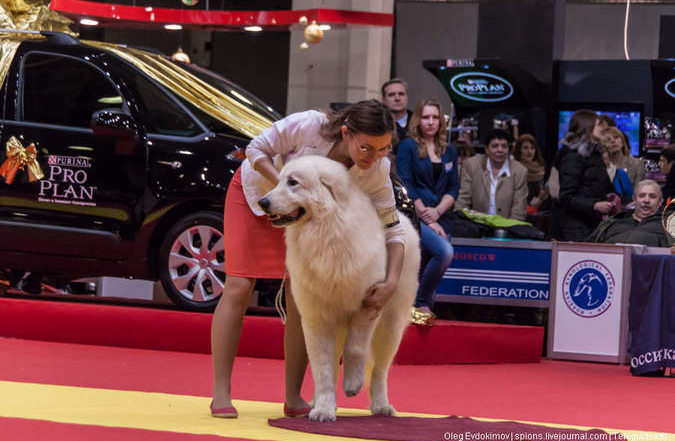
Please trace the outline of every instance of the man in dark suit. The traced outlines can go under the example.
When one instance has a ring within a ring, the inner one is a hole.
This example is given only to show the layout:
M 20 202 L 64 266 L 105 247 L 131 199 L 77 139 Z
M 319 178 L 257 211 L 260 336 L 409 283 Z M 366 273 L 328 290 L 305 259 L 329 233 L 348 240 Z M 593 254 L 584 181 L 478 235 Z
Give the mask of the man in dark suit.
M 396 123 L 397 133 L 399 142 L 407 136 L 408 127 L 412 113 L 408 108 L 408 84 L 403 80 L 399 78 L 393 78 L 384 83 L 381 88 L 382 96 L 382 101 L 390 111 Z M 393 155 L 395 156 L 397 152 L 398 142 L 393 147 Z

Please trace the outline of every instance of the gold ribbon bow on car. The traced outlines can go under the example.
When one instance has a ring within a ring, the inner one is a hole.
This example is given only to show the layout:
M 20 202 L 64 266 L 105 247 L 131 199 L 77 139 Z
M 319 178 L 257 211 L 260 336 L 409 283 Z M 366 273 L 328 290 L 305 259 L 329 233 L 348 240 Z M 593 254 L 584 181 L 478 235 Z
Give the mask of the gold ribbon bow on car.
M 8 185 L 12 183 L 18 171 L 23 170 L 27 168 L 29 181 L 32 182 L 42 179 L 44 176 L 43 172 L 37 160 L 37 151 L 33 143 L 29 144 L 25 149 L 20 141 L 16 137 L 12 136 L 6 143 L 7 158 L 0 168 L 0 174 Z

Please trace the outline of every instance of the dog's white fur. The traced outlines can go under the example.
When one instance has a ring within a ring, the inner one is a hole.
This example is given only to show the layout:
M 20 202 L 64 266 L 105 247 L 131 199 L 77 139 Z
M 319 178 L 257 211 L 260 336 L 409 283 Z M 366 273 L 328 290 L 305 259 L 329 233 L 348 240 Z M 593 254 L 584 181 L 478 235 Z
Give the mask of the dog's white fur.
M 396 410 L 388 403 L 387 374 L 409 321 L 410 312 L 418 286 L 418 273 L 420 262 L 419 236 L 406 216 L 398 213 L 405 230 L 405 257 L 398 288 L 377 319 L 368 318 L 368 311 L 361 308 L 367 289 L 374 284 L 385 280 L 387 253 L 383 226 L 369 198 L 356 185 L 343 165 L 324 157 L 306 156 L 291 161 L 281 171 L 279 184 L 265 196 L 268 214 L 275 215 L 295 214 L 301 206 L 306 213 L 286 226 L 286 262 L 290 275 L 292 292 L 300 314 L 315 385 L 315 404 L 309 416 L 311 420 L 332 421 L 336 419 L 336 384 L 339 356 L 343 356 L 344 373 L 343 388 L 348 396 L 356 395 L 362 387 L 366 370 L 370 371 L 370 408 L 373 414 L 394 415 Z

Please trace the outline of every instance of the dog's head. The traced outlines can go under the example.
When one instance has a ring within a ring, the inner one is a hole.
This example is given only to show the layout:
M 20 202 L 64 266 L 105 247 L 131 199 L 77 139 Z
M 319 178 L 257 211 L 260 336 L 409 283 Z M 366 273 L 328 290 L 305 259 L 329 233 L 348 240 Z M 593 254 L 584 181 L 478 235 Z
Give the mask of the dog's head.
M 277 186 L 260 199 L 259 205 L 271 219 L 273 226 L 284 227 L 301 222 L 306 222 L 314 218 L 319 218 L 339 208 L 340 202 L 345 200 L 349 195 L 350 189 L 353 184 L 345 167 L 338 162 L 319 156 L 304 156 L 291 161 L 282 168 Z

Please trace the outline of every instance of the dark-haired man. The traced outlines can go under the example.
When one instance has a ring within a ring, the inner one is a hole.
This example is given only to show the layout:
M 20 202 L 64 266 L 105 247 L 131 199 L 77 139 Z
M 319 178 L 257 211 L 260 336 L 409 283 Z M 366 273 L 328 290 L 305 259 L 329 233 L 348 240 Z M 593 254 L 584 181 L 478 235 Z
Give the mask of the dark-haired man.
M 457 211 L 467 208 L 483 213 L 499 215 L 506 218 L 525 220 L 526 213 L 528 189 L 527 184 L 527 169 L 517 161 L 509 157 L 509 147 L 510 137 L 507 132 L 500 130 L 492 130 L 485 139 L 485 155 L 477 155 L 467 159 L 463 162 L 460 180 L 460 189 L 458 199 L 454 206 Z
M 381 88 L 382 96 L 382 101 L 392 114 L 393 117 L 396 122 L 397 133 L 399 141 L 407 136 L 408 127 L 412 113 L 408 108 L 408 84 L 403 80 L 399 78 L 393 78 L 384 83 Z M 396 155 L 396 144 L 393 154 Z

